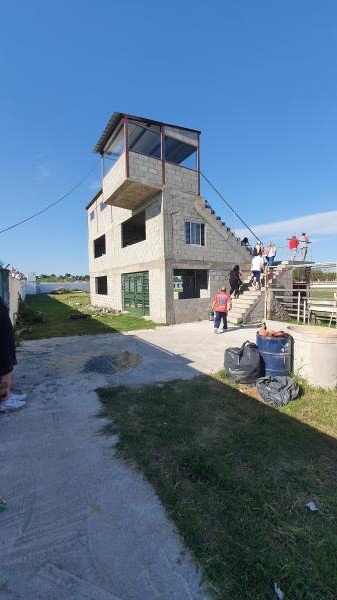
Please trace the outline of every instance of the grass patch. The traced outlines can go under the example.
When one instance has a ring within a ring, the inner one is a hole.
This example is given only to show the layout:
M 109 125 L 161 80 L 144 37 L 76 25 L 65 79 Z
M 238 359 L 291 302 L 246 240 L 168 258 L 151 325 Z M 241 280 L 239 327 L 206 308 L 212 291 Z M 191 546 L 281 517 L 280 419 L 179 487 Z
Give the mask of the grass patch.
M 17 325 L 18 330 L 27 327 L 32 327 L 32 332 L 20 334 L 20 339 L 37 339 L 64 336 L 109 333 L 151 328 L 157 325 L 151 321 L 127 314 L 110 313 L 96 314 L 90 304 L 90 295 L 85 292 L 68 292 L 70 293 L 53 294 L 28 295 L 20 310 Z M 71 320 L 71 315 L 80 316 L 85 314 L 87 318 Z
M 231 384 L 221 373 L 218 378 L 202 376 L 188 382 L 180 381 L 134 388 L 120 387 L 98 390 L 103 405 L 102 414 L 110 420 L 105 432 L 119 434 L 118 450 L 121 456 L 132 461 L 142 470 L 157 492 L 167 511 L 199 564 L 216 597 L 225 600 L 266 600 L 273 597 L 274 581 L 284 590 L 286 600 L 335 600 L 337 587 L 337 539 L 336 528 L 337 506 L 336 484 L 337 462 L 337 392 L 304 389 L 300 398 L 281 410 L 272 409 L 258 400 L 256 389 Z M 319 513 L 311 513 L 304 505 L 312 499 L 319 508 Z

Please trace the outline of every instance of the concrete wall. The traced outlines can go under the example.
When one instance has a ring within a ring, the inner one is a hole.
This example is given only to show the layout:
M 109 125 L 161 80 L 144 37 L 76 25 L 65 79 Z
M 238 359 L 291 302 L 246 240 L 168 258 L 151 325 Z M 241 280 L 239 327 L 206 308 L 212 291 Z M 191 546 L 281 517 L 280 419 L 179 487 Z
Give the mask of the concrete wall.
M 35 292 L 27 291 L 31 289 L 30 285 L 26 291 L 27 294 L 35 293 L 38 294 L 47 294 L 62 288 L 69 291 L 74 290 L 79 290 L 83 291 L 88 292 L 90 288 L 89 281 L 79 281 L 77 282 L 70 282 L 40 283 L 36 284 L 36 288 Z
M 18 279 L 12 277 L 10 271 L 7 269 L 2 269 L 0 274 L 1 280 L 0 291 L 2 295 L 3 301 L 7 304 L 9 309 L 9 313 L 12 323 L 15 324 L 16 319 L 18 311 L 20 299 L 24 300 L 26 293 L 25 287 L 26 281 Z
M 123 182 L 126 176 L 126 170 L 125 153 L 123 153 L 107 174 L 104 176 L 103 185 L 103 199 L 107 201 L 110 197 Z M 93 211 L 93 206 L 90 206 L 89 212 Z
M 91 301 L 94 305 L 110 307 L 119 310 L 123 310 L 122 297 L 122 274 L 145 271 L 149 271 L 150 309 L 150 317 L 158 322 L 166 322 L 165 264 L 164 255 L 164 233 L 162 203 L 162 194 L 158 194 L 152 201 L 144 205 L 146 226 L 146 240 L 123 248 L 121 244 L 122 236 L 122 223 L 136 213 L 119 207 L 108 207 L 101 213 L 99 207 L 102 197 L 98 198 L 90 208 L 96 206 L 97 214 L 97 219 L 91 222 L 88 217 L 89 245 L 89 264 Z M 94 240 L 102 235 L 104 232 L 106 236 L 106 255 L 94 259 Z M 101 276 L 107 276 L 108 290 L 108 295 L 96 294 L 95 283 L 95 278 Z
M 25 280 L 18 280 L 9 276 L 9 299 L 10 315 L 13 323 L 15 323 L 19 307 L 20 299 L 25 300 Z
M 247 262 L 247 252 L 235 239 L 204 206 L 204 202 L 196 194 L 178 191 L 168 185 L 164 188 L 163 198 L 165 229 L 165 255 L 166 259 L 167 323 L 179 323 L 207 319 L 214 295 L 223 285 L 228 286 L 228 273 L 239 260 L 243 266 Z M 208 290 L 202 293 L 203 297 L 199 299 L 177 299 L 173 291 L 173 269 L 206 269 L 209 273 L 209 281 Z M 193 245 L 186 244 L 185 225 L 186 220 L 205 224 L 205 246 Z M 187 180 L 180 185 L 183 189 L 189 181 L 190 174 L 189 170 L 183 170 L 181 177 Z
M 129 152 L 129 175 L 130 179 L 152 185 L 156 187 L 162 187 L 162 164 L 161 160 L 151 157 L 132 152 Z

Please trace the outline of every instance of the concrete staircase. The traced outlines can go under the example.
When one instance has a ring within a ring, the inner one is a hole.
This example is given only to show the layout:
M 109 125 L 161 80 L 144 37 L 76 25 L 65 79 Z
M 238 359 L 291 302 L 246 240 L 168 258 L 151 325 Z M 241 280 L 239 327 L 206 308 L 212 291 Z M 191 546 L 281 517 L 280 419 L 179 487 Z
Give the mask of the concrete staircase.
M 241 240 L 221 218 L 221 217 L 216 214 L 209 202 L 199 195 L 194 204 L 194 209 L 197 213 L 200 216 L 214 228 L 234 251 L 237 256 L 237 262 L 245 274 L 250 267 L 251 257 L 249 249 L 245 246 L 241 246 Z
M 248 322 L 259 321 L 263 318 L 264 296 L 264 290 L 257 290 L 250 285 L 238 298 L 232 298 L 232 308 L 229 312 L 228 317 L 228 322 L 233 325 L 244 324 Z M 254 311 L 257 315 L 256 319 L 248 316 Z M 260 305 L 262 310 L 259 310 Z
M 264 299 L 265 293 L 264 289 L 260 290 L 256 290 L 250 283 L 251 277 L 251 259 L 252 257 L 248 248 L 241 245 L 241 240 L 215 212 L 209 202 L 199 195 L 194 204 L 194 210 L 220 234 L 235 253 L 244 279 L 243 292 L 237 299 L 232 299 L 232 308 L 228 316 L 228 322 L 234 325 L 258 322 L 262 321 L 264 317 Z M 289 261 L 284 261 L 281 263 L 276 262 L 273 270 L 272 281 L 277 283 L 277 279 L 284 270 L 288 268 Z
M 243 287 L 244 291 L 237 299 L 233 298 L 232 301 L 232 308 L 229 312 L 228 317 L 228 322 L 233 325 L 261 322 L 264 317 L 264 307 L 265 293 L 264 289 L 256 290 L 251 284 L 248 278 L 244 283 Z M 272 274 L 272 283 L 276 283 L 281 273 L 283 273 L 288 267 L 289 261 L 284 261 L 284 262 L 276 264 Z

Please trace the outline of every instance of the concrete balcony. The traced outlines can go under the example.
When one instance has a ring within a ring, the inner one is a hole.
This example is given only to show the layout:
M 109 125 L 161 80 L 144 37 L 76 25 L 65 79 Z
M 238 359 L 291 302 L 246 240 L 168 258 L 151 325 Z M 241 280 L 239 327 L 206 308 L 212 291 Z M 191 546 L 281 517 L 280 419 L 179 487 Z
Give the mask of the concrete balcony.
M 103 182 L 103 197 L 106 204 L 130 210 L 134 210 L 138 209 L 149 201 L 162 190 L 162 162 L 157 159 L 131 152 L 129 154 L 129 177 L 126 177 L 126 170 L 125 153 L 121 155 L 118 160 L 111 169 L 104 177 Z

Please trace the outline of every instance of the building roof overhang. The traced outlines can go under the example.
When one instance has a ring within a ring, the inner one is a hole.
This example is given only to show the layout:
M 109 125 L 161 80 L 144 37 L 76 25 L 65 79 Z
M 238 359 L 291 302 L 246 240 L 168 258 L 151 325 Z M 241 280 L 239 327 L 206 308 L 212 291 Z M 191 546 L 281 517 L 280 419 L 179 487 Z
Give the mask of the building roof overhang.
M 102 154 L 107 143 L 115 129 L 117 128 L 121 120 L 125 117 L 137 120 L 144 121 L 150 124 L 161 125 L 170 127 L 174 127 L 182 130 L 189 131 L 200 134 L 201 132 L 198 130 L 180 126 L 174 124 L 166 123 L 143 117 L 139 116 L 136 116 L 118 112 L 114 112 L 108 122 L 101 136 L 95 146 L 93 152 L 97 153 Z

